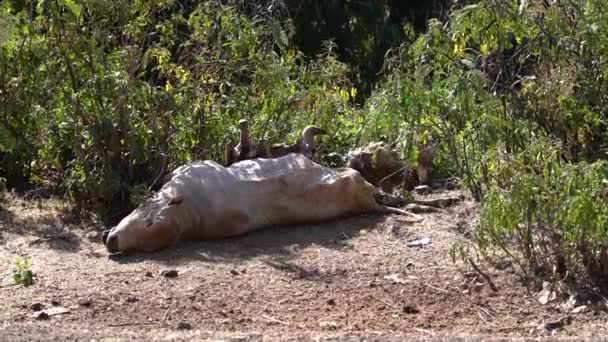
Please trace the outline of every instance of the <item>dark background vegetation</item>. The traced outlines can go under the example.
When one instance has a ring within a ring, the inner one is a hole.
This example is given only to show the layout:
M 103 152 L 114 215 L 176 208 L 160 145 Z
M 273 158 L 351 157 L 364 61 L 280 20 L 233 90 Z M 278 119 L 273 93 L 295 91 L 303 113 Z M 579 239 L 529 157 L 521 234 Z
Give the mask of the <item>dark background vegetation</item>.
M 292 141 L 304 126 L 317 123 L 331 133 L 323 138 L 321 156 L 332 150 L 341 154 L 368 142 L 383 140 L 395 147 L 404 157 L 415 161 L 418 144 L 431 132 L 440 143 L 435 176 L 459 176 L 483 210 L 472 243 L 454 246 L 453 257 L 463 257 L 475 250 L 482 253 L 496 251 L 512 259 L 527 279 L 552 279 L 606 289 L 608 274 L 608 170 L 606 160 L 607 135 L 608 19 L 604 2 L 599 0 L 498 1 L 296 0 L 251 1 L 235 0 L 189 1 L 62 0 L 9 0 L 0 5 L 0 180 L 7 190 L 27 184 L 33 188 L 58 187 L 67 198 L 110 213 L 124 213 L 143 197 L 163 171 L 195 159 L 220 159 L 225 142 L 236 139 L 236 121 L 249 118 L 254 138 L 270 142 Z

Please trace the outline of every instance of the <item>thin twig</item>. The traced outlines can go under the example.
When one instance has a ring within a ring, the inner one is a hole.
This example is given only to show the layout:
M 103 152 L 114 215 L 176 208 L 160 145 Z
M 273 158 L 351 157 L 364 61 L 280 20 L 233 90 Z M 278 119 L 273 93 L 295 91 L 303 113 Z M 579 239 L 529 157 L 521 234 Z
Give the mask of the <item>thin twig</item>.
M 479 273 L 486 281 L 489 285 L 492 291 L 494 292 L 498 292 L 498 290 L 496 286 L 492 280 L 489 275 L 488 275 L 479 268 L 474 262 L 471 258 L 468 258 L 469 263 L 477 273 Z
M 376 298 L 377 297 L 372 297 L 372 298 L 381 303 L 384 304 L 392 309 L 396 311 L 401 312 L 401 310 L 400 310 L 392 304 L 380 299 Z
M 411 166 L 406 163 L 404 166 L 386 176 L 379 181 L 378 184 L 379 185 L 383 182 L 385 181 L 396 174 L 400 172 L 404 171 L 409 168 Z
M 424 329 L 416 328 L 410 328 L 413 330 L 427 334 L 433 336 L 437 335 L 432 331 Z
M 108 324 L 107 326 L 111 327 L 115 327 L 134 326 L 141 326 L 158 324 L 160 322 L 134 322 L 130 323 L 124 323 Z
M 263 315 L 262 317 L 272 322 L 278 323 L 280 324 L 289 326 L 290 324 L 286 322 L 279 320 L 273 317 L 271 317 L 267 315 Z
M 495 316 L 490 313 L 489 311 L 478 304 L 474 303 L 472 301 L 470 302 L 478 308 L 478 309 L 482 311 L 487 315 L 493 320 L 495 320 Z
M 450 291 L 440 288 L 434 286 L 426 283 L 420 283 L 423 285 L 432 289 L 445 293 L 449 293 Z

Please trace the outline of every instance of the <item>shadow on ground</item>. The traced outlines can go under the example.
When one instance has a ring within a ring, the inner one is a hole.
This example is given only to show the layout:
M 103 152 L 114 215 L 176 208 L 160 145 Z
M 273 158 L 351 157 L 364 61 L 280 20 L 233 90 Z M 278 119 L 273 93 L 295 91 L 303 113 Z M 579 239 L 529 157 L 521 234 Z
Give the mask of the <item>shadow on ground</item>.
M 78 252 L 81 248 L 81 237 L 73 231 L 74 226 L 69 226 L 63 222 L 56 212 L 47 210 L 41 204 L 34 201 L 21 202 L 16 206 L 9 207 L 5 206 L 0 207 L 0 241 L 6 242 L 8 234 L 14 234 L 26 237 L 29 241 L 27 242 L 28 246 L 33 247 L 44 245 L 45 248 L 67 252 Z M 19 211 L 28 212 L 28 215 L 21 215 Z M 90 227 L 90 225 L 85 225 L 82 227 Z
M 260 256 L 272 256 L 277 260 L 271 266 L 289 271 L 296 274 L 303 274 L 307 276 L 313 276 L 305 271 L 296 269 L 289 264 L 289 257 L 299 250 L 315 245 L 320 247 L 329 249 L 342 250 L 351 248 L 349 240 L 359 235 L 362 229 L 371 229 L 381 222 L 385 220 L 385 216 L 375 214 L 330 221 L 322 224 L 270 227 L 236 237 L 219 240 L 194 242 L 183 242 L 171 248 L 152 253 L 136 253 L 125 255 L 113 255 L 112 258 L 115 262 L 124 264 L 137 263 L 152 260 L 163 264 L 177 266 L 187 261 L 214 262 L 232 262 L 239 263 Z

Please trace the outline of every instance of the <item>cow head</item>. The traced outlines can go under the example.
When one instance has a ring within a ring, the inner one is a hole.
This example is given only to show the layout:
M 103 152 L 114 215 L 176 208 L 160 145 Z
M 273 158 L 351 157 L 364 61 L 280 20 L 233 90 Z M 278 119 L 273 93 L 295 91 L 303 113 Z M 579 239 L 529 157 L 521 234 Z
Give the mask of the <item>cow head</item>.
M 172 212 L 177 209 L 184 199 L 179 195 L 167 197 L 160 193 L 156 198 L 149 199 L 120 221 L 118 225 L 109 230 L 104 231 L 102 235 L 102 242 L 110 253 L 126 252 L 136 250 L 149 252 L 170 246 L 178 240 L 180 231 L 171 217 L 174 216 Z

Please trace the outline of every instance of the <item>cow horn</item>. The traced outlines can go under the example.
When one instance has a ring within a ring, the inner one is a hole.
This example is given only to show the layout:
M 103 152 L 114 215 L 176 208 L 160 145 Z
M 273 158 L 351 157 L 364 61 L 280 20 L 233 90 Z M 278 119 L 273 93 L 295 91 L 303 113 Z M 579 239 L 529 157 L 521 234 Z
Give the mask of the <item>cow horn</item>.
M 181 195 L 177 195 L 173 197 L 172 197 L 168 205 L 171 206 L 177 205 L 183 202 L 183 196 Z

